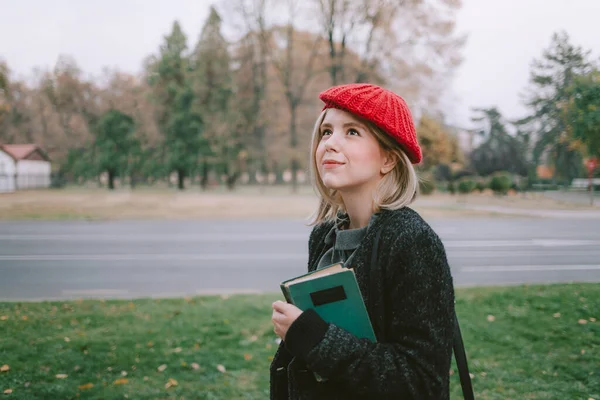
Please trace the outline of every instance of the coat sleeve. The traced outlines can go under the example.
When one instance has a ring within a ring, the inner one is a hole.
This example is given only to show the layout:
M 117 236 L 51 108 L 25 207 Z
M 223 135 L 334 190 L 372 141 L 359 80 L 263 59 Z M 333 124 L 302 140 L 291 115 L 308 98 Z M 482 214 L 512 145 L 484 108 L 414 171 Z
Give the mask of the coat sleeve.
M 454 297 L 453 284 L 443 245 L 435 233 L 429 230 L 424 230 L 418 234 L 392 242 L 388 260 L 382 259 L 387 265 L 386 294 L 386 343 L 375 343 L 359 338 L 332 324 L 327 324 L 313 309 L 303 313 L 292 325 L 287 334 L 287 347 L 291 353 L 305 361 L 308 368 L 333 382 L 337 382 L 356 395 L 380 399 L 439 399 L 447 395 L 453 333 L 454 309 Z

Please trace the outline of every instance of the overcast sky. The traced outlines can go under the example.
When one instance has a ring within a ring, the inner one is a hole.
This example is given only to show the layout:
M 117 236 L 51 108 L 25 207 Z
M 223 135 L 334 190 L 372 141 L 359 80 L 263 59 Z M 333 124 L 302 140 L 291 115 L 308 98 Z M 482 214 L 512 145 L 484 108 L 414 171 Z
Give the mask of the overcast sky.
M 0 58 L 4 58 L 18 77 L 27 77 L 35 66 L 52 68 L 60 53 L 73 56 L 86 74 L 100 75 L 103 67 L 107 66 L 133 73 L 139 72 L 144 58 L 158 49 L 164 35 L 170 31 L 173 20 L 179 20 L 191 43 L 195 42 L 206 18 L 211 0 L 110 0 L 94 1 L 72 0 L 0 0 Z M 552 33 L 559 30 L 568 31 L 572 42 L 592 51 L 594 58 L 600 57 L 600 0 L 463 0 L 463 7 L 458 16 L 458 31 L 469 35 L 464 51 L 465 61 L 458 71 L 446 101 L 450 120 L 458 125 L 469 126 L 470 108 L 496 105 L 509 118 L 521 117 L 525 112 L 520 97 L 528 82 L 530 61 L 549 45 Z

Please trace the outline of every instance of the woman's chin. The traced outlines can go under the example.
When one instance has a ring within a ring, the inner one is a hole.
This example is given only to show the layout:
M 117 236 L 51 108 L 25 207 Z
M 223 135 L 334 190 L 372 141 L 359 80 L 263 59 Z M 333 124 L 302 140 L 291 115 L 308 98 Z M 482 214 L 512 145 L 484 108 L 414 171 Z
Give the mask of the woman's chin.
M 334 179 L 326 179 L 322 181 L 325 187 L 331 190 L 337 190 L 339 191 L 344 189 L 345 185 L 342 184 Z

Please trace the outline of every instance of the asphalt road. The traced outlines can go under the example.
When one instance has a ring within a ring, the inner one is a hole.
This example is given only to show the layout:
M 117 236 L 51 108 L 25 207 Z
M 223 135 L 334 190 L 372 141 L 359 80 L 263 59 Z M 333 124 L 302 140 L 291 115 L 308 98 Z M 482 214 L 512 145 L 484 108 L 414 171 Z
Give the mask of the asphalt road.
M 299 220 L 220 221 L 171 221 L 53 222 L 0 222 L 0 300 L 39 300 L 43 299 L 163 297 L 234 292 L 278 292 L 281 280 L 306 272 L 307 240 L 310 229 Z M 428 220 L 444 241 L 457 286 L 583 281 L 600 282 L 600 219 L 504 217 L 477 218 Z

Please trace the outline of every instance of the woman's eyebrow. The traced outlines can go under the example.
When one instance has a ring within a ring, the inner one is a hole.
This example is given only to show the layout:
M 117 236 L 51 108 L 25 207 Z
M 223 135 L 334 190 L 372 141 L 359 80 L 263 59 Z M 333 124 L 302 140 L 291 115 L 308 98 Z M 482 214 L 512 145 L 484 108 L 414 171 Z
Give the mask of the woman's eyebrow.
M 345 128 L 352 127 L 358 127 L 364 129 L 366 129 L 367 128 L 363 125 L 357 122 L 347 122 L 343 124 L 344 129 Z M 332 126 L 333 125 L 327 122 L 326 122 L 321 124 L 321 128 L 331 128 Z
M 357 122 L 348 122 L 343 125 L 344 127 L 345 128 L 355 126 L 353 127 L 358 127 L 364 129 L 366 128 L 361 124 Z

